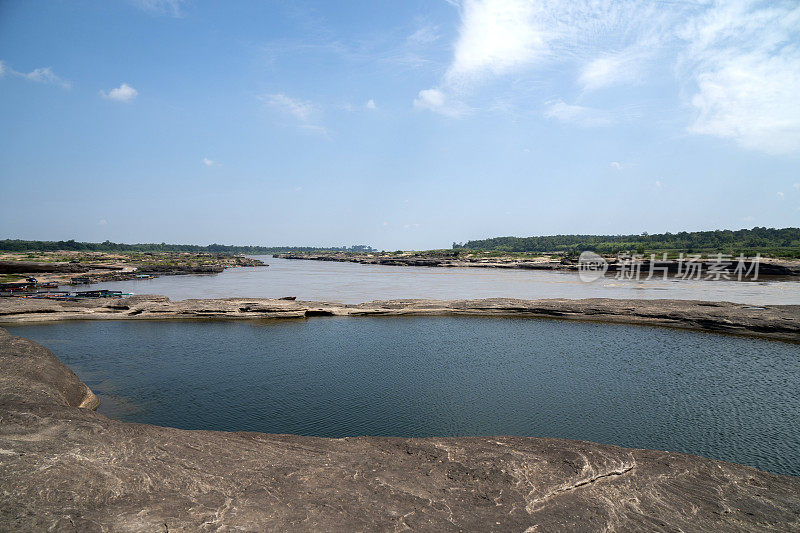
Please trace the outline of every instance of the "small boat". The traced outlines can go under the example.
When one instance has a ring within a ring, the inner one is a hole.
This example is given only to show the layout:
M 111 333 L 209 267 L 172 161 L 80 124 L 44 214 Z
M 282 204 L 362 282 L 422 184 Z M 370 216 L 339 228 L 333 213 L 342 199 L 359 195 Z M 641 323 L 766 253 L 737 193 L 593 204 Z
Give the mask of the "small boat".
M 80 298 L 113 298 L 125 296 L 130 296 L 132 293 L 124 293 L 120 291 L 114 291 L 102 289 L 103 290 L 83 291 L 79 291 L 74 294 L 75 297 Z
M 59 284 L 56 282 L 45 282 L 43 283 L 38 283 L 36 284 L 36 288 L 58 288 Z
M 25 298 L 36 299 L 51 299 L 62 300 L 73 299 L 71 293 L 64 291 L 49 291 L 47 292 L 43 292 L 31 294 L 24 296 Z
M 36 285 L 35 283 L 27 282 L 13 282 L 9 283 L 0 283 L 0 291 L 5 292 L 17 292 L 33 290 L 35 289 Z

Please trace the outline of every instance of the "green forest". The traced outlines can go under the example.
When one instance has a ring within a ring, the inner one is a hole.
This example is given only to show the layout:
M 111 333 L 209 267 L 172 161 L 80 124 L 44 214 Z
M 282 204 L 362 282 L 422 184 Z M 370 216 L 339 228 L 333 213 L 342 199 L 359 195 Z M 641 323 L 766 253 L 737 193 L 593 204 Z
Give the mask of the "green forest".
M 330 248 L 312 247 L 289 247 L 239 246 L 215 244 L 205 245 L 169 244 L 165 243 L 125 244 L 106 241 L 99 243 L 79 242 L 74 240 L 60 241 L 41 241 L 6 239 L 0 241 L 0 251 L 56 251 L 60 250 L 71 251 L 94 252 L 176 252 L 241 254 L 260 255 L 288 252 L 340 251 L 359 252 L 374 251 L 369 245 L 356 245 L 349 247 L 334 247 Z
M 498 237 L 453 244 L 453 249 L 502 252 L 549 252 L 578 253 L 588 250 L 603 254 L 614 254 L 626 252 L 647 253 L 690 253 L 713 254 L 719 253 L 751 256 L 759 253 L 763 256 L 794 258 L 800 258 L 800 228 L 784 228 L 780 229 L 760 227 L 750 229 L 668 233 L 658 234 L 643 233 L 638 235 L 561 235 L 530 237 Z

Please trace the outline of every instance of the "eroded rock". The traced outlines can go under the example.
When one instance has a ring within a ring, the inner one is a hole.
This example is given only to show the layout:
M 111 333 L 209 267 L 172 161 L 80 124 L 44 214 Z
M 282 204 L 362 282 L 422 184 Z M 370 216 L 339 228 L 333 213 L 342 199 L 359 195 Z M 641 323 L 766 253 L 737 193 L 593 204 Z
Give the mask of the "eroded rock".
M 0 323 L 12 323 L 78 319 L 253 319 L 334 316 L 412 315 L 419 316 L 454 315 L 512 316 L 620 323 L 669 327 L 743 335 L 800 342 L 800 305 L 790 305 L 757 307 L 733 303 L 678 300 L 570 299 L 525 300 L 502 298 L 475 300 L 396 300 L 376 301 L 353 305 L 281 299 L 236 298 L 171 301 L 167 297 L 141 295 L 123 299 L 59 300 L 0 298 Z
M 558 439 L 507 437 L 442 438 L 413 439 L 366 437 L 334 439 L 236 432 L 188 431 L 115 421 L 90 410 L 92 393 L 43 346 L 0 331 L 0 531 L 199 531 L 212 530 L 281 531 L 601 531 L 797 531 L 800 518 L 800 478 L 769 474 L 748 467 L 677 453 L 633 449 Z

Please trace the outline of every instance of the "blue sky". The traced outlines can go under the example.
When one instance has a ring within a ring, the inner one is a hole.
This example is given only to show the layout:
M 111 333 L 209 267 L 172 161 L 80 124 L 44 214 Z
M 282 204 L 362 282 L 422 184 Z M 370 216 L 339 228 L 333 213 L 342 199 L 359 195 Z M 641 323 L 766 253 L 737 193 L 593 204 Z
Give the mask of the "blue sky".
M 571 233 L 628 233 L 799 225 L 800 210 L 800 3 L 736 0 L 709 2 L 474 0 L 355 2 L 226 2 L 134 0 L 124 1 L 0 2 L 0 168 L 2 237 L 23 239 L 295 245 L 369 244 L 384 249 L 427 249 L 487 236 Z

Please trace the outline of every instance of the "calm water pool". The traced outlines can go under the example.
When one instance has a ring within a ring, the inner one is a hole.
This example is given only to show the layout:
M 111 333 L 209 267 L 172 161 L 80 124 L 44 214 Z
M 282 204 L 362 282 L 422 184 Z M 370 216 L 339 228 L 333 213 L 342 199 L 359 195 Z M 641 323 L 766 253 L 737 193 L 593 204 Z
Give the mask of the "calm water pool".
M 573 438 L 632 447 L 681 451 L 750 465 L 773 472 L 800 475 L 800 346 L 784 343 L 655 328 L 539 320 L 462 317 L 413 317 L 405 318 L 333 318 L 255 322 L 78 322 L 10 327 L 9 331 L 44 343 L 104 399 L 100 411 L 126 420 L 193 429 L 240 430 L 325 436 L 370 435 L 418 436 L 445 435 L 517 435 Z

